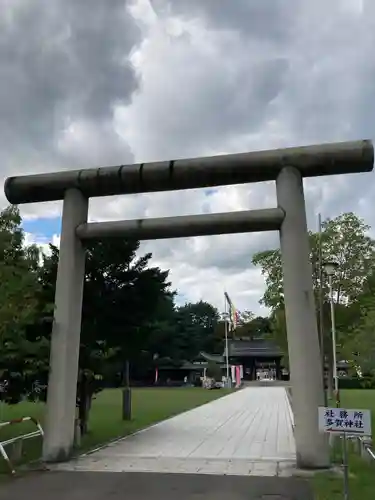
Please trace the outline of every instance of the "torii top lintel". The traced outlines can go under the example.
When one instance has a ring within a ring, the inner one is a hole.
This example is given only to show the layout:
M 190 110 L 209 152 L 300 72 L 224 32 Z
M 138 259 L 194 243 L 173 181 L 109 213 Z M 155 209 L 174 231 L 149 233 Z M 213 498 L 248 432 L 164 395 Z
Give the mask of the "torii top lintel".
M 374 154 L 373 146 L 370 140 L 357 141 L 324 144 L 300 147 L 197 158 L 108 167 L 95 168 L 13 177 L 8 178 L 5 183 L 5 193 L 9 202 L 15 204 L 60 200 L 64 198 L 65 191 L 72 188 L 79 189 L 87 197 L 166 191 L 259 182 L 275 180 L 282 168 L 286 166 L 295 166 L 304 177 L 367 172 L 373 170 Z

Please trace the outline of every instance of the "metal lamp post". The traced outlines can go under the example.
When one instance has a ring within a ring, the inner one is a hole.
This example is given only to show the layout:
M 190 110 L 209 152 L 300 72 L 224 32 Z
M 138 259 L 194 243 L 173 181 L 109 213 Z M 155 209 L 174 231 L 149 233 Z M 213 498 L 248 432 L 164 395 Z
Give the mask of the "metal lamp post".
M 334 387 L 335 392 L 336 406 L 340 408 L 340 402 L 338 382 L 337 363 L 336 340 L 336 331 L 335 314 L 332 282 L 332 278 L 338 266 L 337 262 L 323 262 L 323 268 L 325 272 L 328 277 L 329 283 L 329 295 L 330 299 L 331 321 L 332 347 L 333 351 Z

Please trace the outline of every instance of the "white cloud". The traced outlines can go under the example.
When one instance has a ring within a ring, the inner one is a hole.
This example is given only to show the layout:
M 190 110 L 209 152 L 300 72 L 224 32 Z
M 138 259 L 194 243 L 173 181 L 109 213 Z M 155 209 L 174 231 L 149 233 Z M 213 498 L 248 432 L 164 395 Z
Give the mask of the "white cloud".
M 52 235 L 52 238 L 49 238 L 44 235 L 32 233 L 25 232 L 24 237 L 24 242 L 25 246 L 32 245 L 37 245 L 45 255 L 49 255 L 50 251 L 49 244 L 51 243 L 59 248 L 60 244 L 60 235 L 56 234 Z
M 70 2 L 67 10 L 61 1 L 47 14 L 41 2 L 26 2 L 22 12 L 22 3 L 0 1 L 8 10 L 0 36 L 0 60 L 6 83 L 6 93 L 0 95 L 0 144 L 0 157 L 4 176 L 17 173 L 196 156 L 362 138 L 372 138 L 375 125 L 373 90 L 375 82 L 375 3 L 368 0 L 301 1 L 296 4 L 287 0 L 262 2 L 207 0 L 135 0 L 125 9 L 125 1 L 104 2 L 98 11 L 83 2 Z M 262 276 L 250 266 L 253 252 L 277 244 L 277 235 L 253 234 L 151 242 L 145 242 L 141 248 L 153 251 L 156 263 L 171 270 L 173 284 L 188 300 L 207 299 L 222 308 L 222 290 L 226 288 L 239 308 L 260 311 L 257 302 L 264 288 Z M 268 207 L 276 204 L 273 183 L 264 185 L 233 186 L 216 189 L 208 197 L 204 190 L 97 199 L 90 202 L 90 220 L 101 220 L 178 215 Z M 374 174 L 310 180 L 305 182 L 309 226 L 315 229 L 318 210 L 326 217 L 353 210 L 373 224 L 372 200 L 375 194 Z M 25 217 L 54 216 L 61 211 L 61 202 L 21 207 Z M 50 40 L 48 51 L 40 40 L 42 36 Z M 36 27 L 29 21 L 38 19 Z

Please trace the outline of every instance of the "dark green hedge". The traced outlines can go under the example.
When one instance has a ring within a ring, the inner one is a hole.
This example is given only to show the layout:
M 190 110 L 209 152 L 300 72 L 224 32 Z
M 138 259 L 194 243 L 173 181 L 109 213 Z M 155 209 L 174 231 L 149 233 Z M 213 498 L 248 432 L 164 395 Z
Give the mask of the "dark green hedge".
M 375 389 L 375 382 L 372 378 L 366 377 L 364 377 L 360 379 L 356 377 L 351 378 L 347 377 L 348 378 L 343 378 L 339 379 L 339 388 L 342 389 Z

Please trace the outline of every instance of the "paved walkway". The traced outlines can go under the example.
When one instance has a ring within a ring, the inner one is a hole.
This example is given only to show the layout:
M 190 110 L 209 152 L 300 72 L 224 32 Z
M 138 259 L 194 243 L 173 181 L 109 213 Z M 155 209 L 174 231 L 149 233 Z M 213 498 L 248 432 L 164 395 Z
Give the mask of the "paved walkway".
M 313 494 L 306 480 L 293 477 L 255 477 L 260 476 L 287 476 L 295 459 L 295 452 L 289 403 L 284 389 L 280 387 L 244 389 L 228 396 L 163 422 L 70 463 L 58 465 L 53 472 L 32 473 L 0 487 L 0 500 L 29 500 L 31 492 L 39 500 L 118 500 L 122 499 L 137 500 L 262 500 L 313 500 Z
M 251 477 L 148 473 L 129 473 L 59 472 L 53 473 L 43 473 L 18 479 L 8 484 L 1 485 L 0 492 L 0 500 L 29 500 L 33 498 L 40 500 L 313 500 L 313 495 L 307 481 L 300 478 L 267 478 Z
M 253 387 L 246 388 L 153 426 L 69 463 L 57 465 L 57 470 L 63 471 L 120 472 L 154 472 L 214 474 L 227 475 L 284 476 L 288 475 L 295 461 L 296 456 L 292 424 L 291 410 L 285 389 L 281 387 Z

